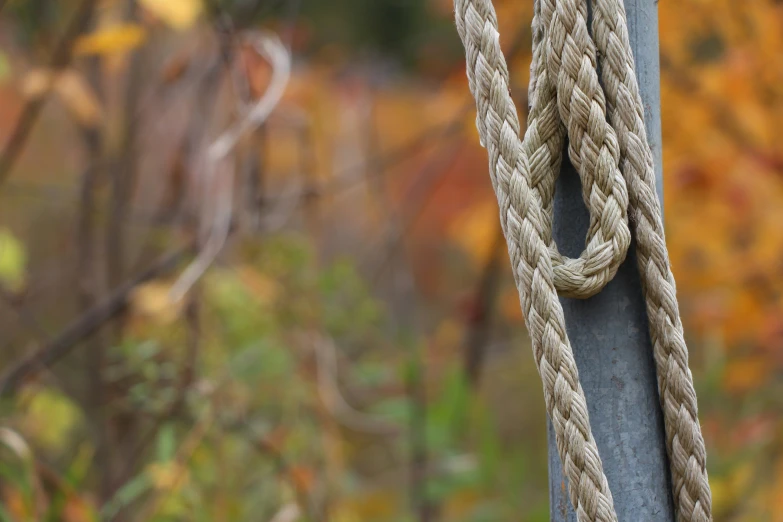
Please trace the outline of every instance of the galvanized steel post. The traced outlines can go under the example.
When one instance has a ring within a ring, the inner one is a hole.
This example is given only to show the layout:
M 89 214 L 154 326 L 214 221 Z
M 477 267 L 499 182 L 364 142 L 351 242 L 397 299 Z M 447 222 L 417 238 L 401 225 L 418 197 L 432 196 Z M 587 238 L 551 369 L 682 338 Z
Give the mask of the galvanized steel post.
M 587 399 L 591 423 L 620 521 L 670 522 L 674 520 L 662 414 L 658 398 L 655 368 L 648 332 L 646 312 L 632 245 L 632 251 L 612 282 L 597 296 L 584 300 L 562 298 L 569 338 L 573 347 L 582 385 Z M 636 63 L 638 79 L 644 104 L 647 133 L 655 158 L 658 190 L 662 196 L 660 97 L 660 80 L 657 0 L 625 0 L 630 40 Z M 589 218 L 583 202 L 578 176 L 566 161 L 556 191 L 554 236 L 562 253 L 575 257 L 582 251 Z M 573 522 L 577 520 L 570 501 L 550 422 L 549 427 L 549 453 L 551 520 L 555 522 Z

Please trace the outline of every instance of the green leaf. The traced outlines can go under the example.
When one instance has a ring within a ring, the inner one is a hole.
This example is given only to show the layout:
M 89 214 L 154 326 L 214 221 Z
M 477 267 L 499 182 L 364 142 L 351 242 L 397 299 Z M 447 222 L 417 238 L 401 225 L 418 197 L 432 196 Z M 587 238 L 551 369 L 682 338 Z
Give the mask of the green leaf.
M 94 452 L 92 446 L 89 441 L 84 441 L 78 448 L 73 458 L 66 471 L 65 477 L 68 483 L 76 487 L 82 486 L 89 476 L 93 462 Z
M 56 452 L 63 449 L 69 441 L 69 437 L 74 430 L 83 420 L 82 411 L 71 399 L 55 390 L 45 388 L 34 391 L 27 403 L 27 408 L 24 415 L 23 424 L 27 433 L 42 447 L 49 451 Z
M 495 477 L 497 477 L 501 461 L 501 457 L 500 438 L 496 429 L 496 423 L 493 422 L 489 411 L 485 408 L 479 415 L 476 423 L 479 430 L 479 437 L 481 472 L 485 484 L 490 485 Z
M 12 291 L 18 291 L 22 289 L 25 283 L 25 275 L 27 259 L 25 249 L 23 245 L 11 232 L 6 229 L 0 229 L 0 281 Z
M 12 70 L 11 69 L 11 65 L 9 60 L 7 54 L 0 52 L 0 83 L 3 83 L 11 77 Z
M 392 369 L 380 362 L 373 361 L 370 361 L 357 364 L 353 371 L 357 384 L 363 386 L 381 386 L 390 383 L 394 377 Z
M 381 415 L 387 418 L 389 422 L 405 423 L 409 419 L 411 410 L 411 405 L 407 398 L 401 397 L 395 397 L 386 399 L 378 403 L 371 408 L 372 413 Z
M 121 509 L 130 504 L 147 492 L 152 486 L 151 482 L 146 474 L 142 473 L 133 478 L 121 487 L 114 496 L 101 510 L 101 520 L 112 520 Z
M 174 458 L 176 451 L 176 433 L 173 425 L 167 423 L 162 426 L 157 437 L 157 460 L 161 462 L 166 462 L 171 460 Z

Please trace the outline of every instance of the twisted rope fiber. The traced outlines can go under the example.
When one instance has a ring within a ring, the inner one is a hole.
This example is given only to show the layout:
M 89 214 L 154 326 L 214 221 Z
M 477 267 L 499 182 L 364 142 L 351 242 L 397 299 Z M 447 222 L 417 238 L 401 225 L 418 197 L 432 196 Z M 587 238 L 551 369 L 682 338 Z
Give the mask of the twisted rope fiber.
M 588 414 L 557 294 L 586 298 L 600 291 L 612 278 L 625 257 L 630 241 L 629 214 L 637 240 L 638 262 L 645 297 L 665 424 L 675 506 L 679 522 L 703 522 L 712 520 L 705 448 L 698 421 L 696 399 L 665 241 L 660 206 L 655 190 L 653 160 L 646 137 L 644 118 L 622 0 L 594 0 L 592 38 L 587 27 L 587 0 L 537 0 L 535 4 L 530 91 L 531 110 L 524 140 L 520 139 L 520 124 L 509 90 L 508 70 L 499 43 L 498 22 L 491 0 L 455 0 L 456 25 L 466 50 L 469 85 L 477 104 L 477 128 L 489 155 L 491 176 L 523 311 L 533 342 L 534 356 L 543 381 L 547 410 L 553 423 L 559 453 L 569 484 L 569 496 L 580 521 L 617 521 L 612 499 L 590 428 Z M 551 235 L 554 188 L 566 135 L 569 143 L 568 153 L 582 180 L 583 196 L 591 215 L 585 251 L 576 260 L 561 256 Z M 601 51 L 603 90 L 597 79 L 596 46 Z

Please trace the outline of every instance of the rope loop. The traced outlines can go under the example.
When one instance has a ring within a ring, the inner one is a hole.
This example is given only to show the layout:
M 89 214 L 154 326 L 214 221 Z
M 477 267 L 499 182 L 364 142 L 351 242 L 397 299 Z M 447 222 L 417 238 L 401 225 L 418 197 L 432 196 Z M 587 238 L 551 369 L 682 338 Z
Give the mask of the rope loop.
M 558 10 L 554 0 L 536 2 L 534 50 L 531 68 L 531 110 L 524 145 L 530 164 L 530 184 L 541 204 L 545 240 L 548 244 L 553 265 L 555 286 L 562 296 L 586 299 L 600 292 L 614 276 L 625 258 L 631 241 L 627 212 L 629 199 L 626 183 L 619 169 L 620 151 L 616 132 L 607 121 L 606 100 L 597 78 L 595 45 L 587 32 L 587 5 L 570 0 L 571 10 Z M 560 254 L 552 235 L 554 186 L 559 173 L 566 135 L 568 139 L 568 154 L 581 179 L 583 199 L 589 211 L 590 219 L 585 249 L 578 258 L 572 259 Z

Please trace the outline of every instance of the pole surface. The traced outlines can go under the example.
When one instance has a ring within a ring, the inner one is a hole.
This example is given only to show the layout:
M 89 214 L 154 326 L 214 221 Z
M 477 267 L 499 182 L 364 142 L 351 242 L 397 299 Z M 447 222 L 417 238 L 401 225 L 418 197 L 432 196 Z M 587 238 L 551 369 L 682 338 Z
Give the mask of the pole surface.
M 649 337 L 646 312 L 636 264 L 634 243 L 628 257 L 611 283 L 595 297 L 585 300 L 561 298 L 569 336 L 587 401 L 591 425 L 612 494 L 619 521 L 674 522 L 662 416 L 658 396 L 654 361 Z M 657 0 L 625 0 L 630 40 L 636 63 L 638 80 L 645 109 L 646 129 L 654 157 L 659 198 L 662 194 L 660 102 L 660 81 Z M 564 162 L 555 197 L 555 217 L 553 233 L 562 253 L 572 257 L 577 257 L 583 248 L 589 217 L 582 199 L 580 181 L 570 164 Z M 577 518 L 571 505 L 550 421 L 548 428 L 551 520 L 555 522 L 575 522 Z

